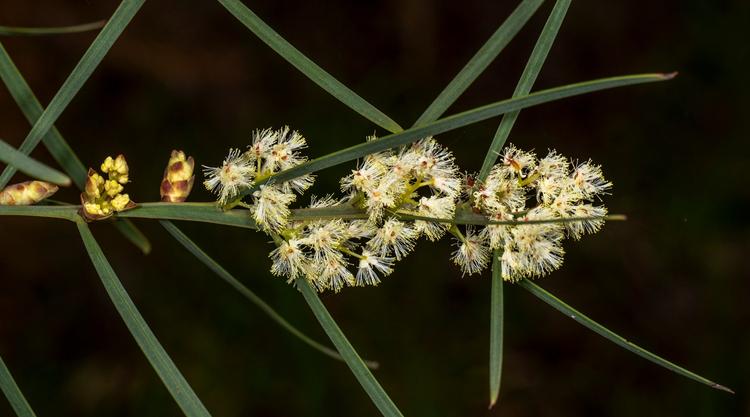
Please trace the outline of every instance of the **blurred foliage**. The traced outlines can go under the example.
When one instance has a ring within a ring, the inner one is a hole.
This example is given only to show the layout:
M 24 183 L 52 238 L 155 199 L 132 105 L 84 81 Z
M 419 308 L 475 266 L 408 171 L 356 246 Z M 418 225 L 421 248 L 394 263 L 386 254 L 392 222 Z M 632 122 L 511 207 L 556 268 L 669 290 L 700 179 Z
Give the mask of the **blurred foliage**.
M 503 383 L 499 407 L 486 411 L 490 274 L 464 280 L 447 259 L 451 245 L 425 242 L 378 288 L 350 289 L 322 297 L 359 352 L 382 363 L 377 376 L 405 415 L 565 416 L 570 415 L 750 415 L 747 375 L 750 371 L 750 310 L 747 306 L 750 243 L 747 121 L 750 2 L 670 1 L 661 2 L 574 2 L 537 83 L 537 89 L 609 75 L 678 70 L 681 75 L 669 83 L 614 90 L 523 111 L 509 141 L 542 152 L 548 148 L 601 163 L 616 188 L 607 203 L 612 212 L 628 214 L 629 222 L 608 224 L 601 233 L 570 244 L 563 269 L 538 283 L 597 320 L 659 354 L 738 391 L 733 397 L 674 375 L 607 343 L 518 288 L 506 288 L 506 340 Z M 213 1 L 184 3 L 169 0 L 148 2 L 56 125 L 84 160 L 92 165 L 108 154 L 125 153 L 132 166 L 131 196 L 137 201 L 157 201 L 159 181 L 171 148 L 183 148 L 201 164 L 218 164 L 229 146 L 245 146 L 251 129 L 288 124 L 307 135 L 314 156 L 360 141 L 377 129 L 291 68 Z M 376 416 L 377 412 L 345 366 L 323 356 L 290 337 L 180 248 L 155 222 L 138 222 L 155 244 L 152 254 L 144 257 L 108 225 L 91 227 L 137 305 L 207 407 L 217 416 Z M 79 416 L 177 416 L 181 413 L 143 357 L 104 293 L 72 225 L 50 220 L 16 218 L 0 222 L 0 351 L 38 415 Z M 517 2 L 394 0 L 382 2 L 276 2 L 265 0 L 249 4 L 259 15 L 317 63 L 404 126 L 410 124 L 510 12 Z M 208 252 L 294 322 L 322 341 L 325 337 L 298 293 L 267 273 L 269 245 L 260 233 L 187 223 L 181 227 Z M 2 40 L 42 102 L 48 102 L 95 35 L 88 33 L 55 37 Z M 545 4 L 522 32 L 449 112 L 461 110 L 509 96 L 552 4 Z M 0 4 L 1 25 L 54 26 L 100 19 L 111 14 L 118 2 L 7 1 Z M 499 120 L 441 135 L 466 170 L 478 169 Z M 0 88 L 0 137 L 16 146 L 30 129 L 6 91 Z M 314 191 L 329 192 L 350 165 L 323 172 Z M 65 190 L 56 197 L 76 202 L 75 191 Z M 49 164 L 52 160 L 41 148 L 33 156 Z M 192 200 L 211 198 L 198 186 Z M 6 401 L 0 401 L 0 416 L 11 413 Z

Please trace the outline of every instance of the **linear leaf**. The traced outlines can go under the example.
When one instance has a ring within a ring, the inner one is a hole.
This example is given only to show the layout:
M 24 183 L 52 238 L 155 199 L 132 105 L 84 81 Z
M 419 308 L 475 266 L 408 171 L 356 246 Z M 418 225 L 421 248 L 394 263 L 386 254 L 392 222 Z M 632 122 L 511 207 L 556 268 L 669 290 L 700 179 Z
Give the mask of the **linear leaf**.
M 57 119 L 81 88 L 85 82 L 90 76 L 133 17 L 143 4 L 145 0 L 123 0 L 107 23 L 99 33 L 42 114 L 34 124 L 18 150 L 28 155 L 49 131 Z M 0 176 L 0 189 L 6 185 L 16 171 L 11 167 L 7 167 Z
M 317 293 L 306 279 L 297 279 L 297 286 L 323 329 L 346 362 L 354 376 L 382 414 L 387 417 L 403 417 L 402 414 L 372 374 L 334 320 L 320 299 Z
M 18 151 L 4 141 L 0 140 L 0 162 L 3 162 L 34 178 L 44 181 L 68 187 L 71 183 L 71 179 L 61 172 L 42 163 Z
M 518 281 L 518 285 L 530 292 L 535 296 L 572 319 L 608 340 L 621 347 L 656 364 L 682 376 L 696 381 L 716 389 L 722 390 L 731 393 L 735 393 L 731 389 L 716 383 L 685 369 L 638 346 L 615 333 L 584 315 L 534 283 L 526 279 Z
M 1 43 L 0 44 L 0 77 L 8 89 L 11 95 L 32 127 L 43 113 L 43 108 L 38 100 Z M 80 190 L 84 188 L 87 170 L 57 129 L 53 126 L 42 140 L 52 156 L 70 177 Z
M 489 408 L 491 408 L 496 404 L 500 389 L 502 372 L 503 352 L 504 318 L 504 309 L 502 268 L 500 258 L 501 254 L 500 250 L 493 250 L 491 294 L 490 346 L 489 352 L 489 375 L 490 401 Z
M 558 32 L 570 4 L 572 0 L 557 0 L 539 37 L 514 91 L 513 97 L 525 96 L 529 93 L 545 61 Z M 504 114 L 485 158 L 478 177 L 478 181 L 484 181 L 488 175 L 511 131 L 520 111 L 515 111 Z
M 118 218 L 136 218 L 166 220 L 179 220 L 209 223 L 252 229 L 257 228 L 247 210 L 241 209 L 222 211 L 213 203 L 144 203 L 133 209 L 118 214 Z M 467 210 L 457 211 L 454 219 L 444 219 L 419 216 L 398 212 L 393 214 L 403 220 L 421 220 L 463 225 L 513 225 L 517 226 L 550 223 L 563 223 L 598 219 L 605 220 L 626 220 L 624 215 L 612 215 L 600 217 L 578 217 L 524 220 L 493 221 L 485 217 Z M 333 207 L 293 209 L 289 220 L 300 221 L 335 219 L 355 220 L 368 218 L 366 211 L 345 204 Z M 76 214 L 80 207 L 71 205 L 57 206 L 37 205 L 39 206 L 0 206 L 0 215 L 15 216 L 49 217 L 75 221 L 81 218 Z
M 129 219 L 114 218 L 111 222 L 114 227 L 130 242 L 139 249 L 145 255 L 151 254 L 152 246 L 150 241 L 141 230 L 136 227 Z
M 13 216 L 36 217 L 61 219 L 75 222 L 81 218 L 77 215 L 78 206 L 47 206 L 43 205 L 33 206 L 8 206 L 0 205 L 0 216 Z
M 0 387 L 18 417 L 35 417 L 36 415 L 13 378 L 9 370 L 1 357 L 0 358 Z
M 104 19 L 99 21 L 69 26 L 49 27 L 22 27 L 0 26 L 0 35 L 15 36 L 34 36 L 45 35 L 66 34 L 77 33 L 95 30 L 103 27 L 106 22 Z
M 335 351 L 314 340 L 295 327 L 284 318 L 261 298 L 243 284 L 212 258 L 207 254 L 175 225 L 166 219 L 159 222 L 180 244 L 217 275 L 255 305 L 281 327 L 300 340 L 323 354 L 337 360 L 343 361 L 343 358 Z M 377 367 L 377 362 L 369 362 L 367 366 L 376 369 Z
M 43 113 L 43 108 L 22 76 L 1 43 L 0 44 L 0 77 L 32 127 Z M 56 161 L 71 178 L 78 188 L 82 190 L 85 185 L 87 170 L 70 146 L 54 125 L 42 139 L 45 146 Z M 115 227 L 133 244 L 145 254 L 149 253 L 151 249 L 151 244 L 144 234 L 129 220 L 122 219 L 114 222 Z
M 124 218 L 141 218 L 167 220 L 179 220 L 203 222 L 250 229 L 257 229 L 256 225 L 248 211 L 239 209 L 224 211 L 217 207 L 215 203 L 142 203 L 137 208 L 119 213 L 117 217 Z
M 158 375 L 185 415 L 190 416 L 211 416 L 157 339 L 139 312 L 109 263 L 86 223 L 78 220 L 76 223 L 83 242 L 91 260 L 104 286 L 106 291 L 132 335 Z
M 438 119 L 482 73 L 516 35 L 534 14 L 544 0 L 524 0 L 516 8 L 446 87 L 415 122 L 414 126 L 422 126 Z
M 319 86 L 344 104 L 374 123 L 391 132 L 399 132 L 403 130 L 397 123 L 336 79 L 303 54 L 269 26 L 239 0 L 218 0 L 229 12 L 278 54 Z
M 656 73 L 622 76 L 593 80 L 539 91 L 522 97 L 507 99 L 443 118 L 423 126 L 410 129 L 346 148 L 309 161 L 278 173 L 255 185 L 270 181 L 283 182 L 311 173 L 360 158 L 366 155 L 414 142 L 427 136 L 439 134 L 491 118 L 505 113 L 565 98 L 618 87 L 652 82 L 663 81 L 673 78 L 675 74 Z M 254 189 L 243 190 L 239 196 L 243 197 L 252 193 Z

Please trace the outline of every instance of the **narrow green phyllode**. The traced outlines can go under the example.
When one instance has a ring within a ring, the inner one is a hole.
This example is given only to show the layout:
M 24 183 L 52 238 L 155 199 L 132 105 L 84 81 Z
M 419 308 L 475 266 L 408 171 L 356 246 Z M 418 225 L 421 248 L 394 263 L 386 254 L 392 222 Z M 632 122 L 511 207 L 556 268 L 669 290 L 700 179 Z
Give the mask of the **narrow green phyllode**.
M 605 78 L 572 84 L 539 91 L 525 96 L 503 100 L 440 119 L 424 126 L 412 128 L 340 150 L 309 161 L 280 172 L 261 181 L 257 181 L 256 186 L 271 181 L 282 183 L 298 177 L 360 158 L 366 155 L 418 141 L 428 136 L 440 134 L 510 112 L 565 98 L 618 87 L 669 80 L 676 74 L 652 73 Z M 239 197 L 243 197 L 253 193 L 256 187 L 240 192 Z
M 18 417 L 37 417 L 13 378 L 9 370 L 1 357 L 0 358 L 0 388 L 5 395 L 14 411 Z
M 306 279 L 301 278 L 296 281 L 299 289 L 321 326 L 344 359 L 357 380 L 369 396 L 380 412 L 386 417 L 404 417 L 400 411 L 377 381 L 343 333 L 321 301 L 317 293 Z
M 277 324 L 308 345 L 323 354 L 337 360 L 343 361 L 343 358 L 335 351 L 314 340 L 295 327 L 252 291 L 244 285 L 204 251 L 173 223 L 167 220 L 161 220 L 160 223 L 168 232 L 173 237 L 187 250 L 212 271 L 255 305 Z M 376 370 L 378 366 L 377 362 L 366 361 L 368 367 Z
M 79 219 L 76 224 L 85 247 L 107 293 L 131 334 L 161 380 L 185 415 L 189 417 L 211 417 L 209 413 L 172 360 L 161 345 L 139 312 L 114 271 L 108 261 L 86 223 Z
M 69 186 L 71 183 L 71 179 L 61 172 L 29 157 L 25 154 L 20 152 L 2 140 L 0 140 L 0 162 L 3 162 L 36 179 L 63 186 Z
M 519 97 L 529 94 L 538 75 L 546 59 L 563 21 L 572 0 L 557 0 L 536 43 L 513 93 L 513 97 Z M 495 134 L 477 178 L 480 181 L 484 181 L 487 177 L 510 133 L 520 112 L 520 111 L 505 113 Z
M 414 124 L 415 128 L 437 120 L 484 71 L 525 25 L 543 2 L 543 0 L 523 0 L 512 13 L 499 27 L 492 35 L 422 114 Z
M 38 36 L 47 35 L 68 34 L 85 32 L 99 29 L 107 22 L 103 20 L 98 21 L 75 25 L 55 27 L 22 27 L 0 26 L 0 35 L 11 36 Z
M 526 279 L 518 281 L 518 285 L 525 289 L 543 301 L 572 319 L 610 341 L 627 350 L 675 373 L 706 385 L 712 388 L 720 390 L 734 394 L 734 391 L 726 387 L 685 369 L 644 349 L 622 337 L 584 315 L 534 283 Z
M 504 314 L 503 279 L 501 272 L 501 262 L 500 257 L 502 253 L 500 250 L 493 250 L 491 293 L 491 314 L 490 327 L 489 382 L 490 395 L 489 408 L 492 408 L 496 403 L 498 399 L 501 384 L 503 356 Z
M 341 102 L 377 125 L 391 132 L 399 132 L 403 130 L 396 122 L 340 82 L 303 54 L 269 26 L 239 0 L 218 0 L 231 14 L 283 58 L 315 83 Z
M 490 409 L 494 406 L 498 398 L 502 372 L 502 358 L 503 328 L 504 324 L 502 291 L 503 279 L 501 275 L 500 252 L 496 250 L 493 254 L 490 333 Z M 570 4 L 570 0 L 557 0 L 542 30 L 514 91 L 513 97 L 519 97 L 529 94 L 554 41 Z M 515 111 L 504 114 L 487 153 L 477 178 L 481 182 L 485 181 L 510 133 L 520 111 Z

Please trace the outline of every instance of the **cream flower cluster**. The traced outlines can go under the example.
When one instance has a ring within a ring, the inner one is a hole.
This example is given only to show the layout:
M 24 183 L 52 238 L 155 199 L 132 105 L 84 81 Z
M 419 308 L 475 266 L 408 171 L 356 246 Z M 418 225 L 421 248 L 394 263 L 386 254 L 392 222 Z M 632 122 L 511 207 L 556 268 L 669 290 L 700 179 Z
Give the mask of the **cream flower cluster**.
M 611 183 L 603 178 L 601 167 L 590 162 L 574 163 L 552 150 L 544 158 L 538 159 L 533 152 L 526 152 L 509 145 L 501 156 L 501 162 L 493 167 L 485 181 L 475 184 L 471 192 L 471 204 L 474 209 L 495 221 L 515 220 L 530 223 L 510 226 L 504 225 L 489 225 L 477 233 L 469 228 L 464 238 L 458 233 L 459 247 L 454 254 L 454 260 L 468 274 L 479 272 L 490 263 L 490 250 L 501 250 L 502 272 L 504 279 L 512 281 L 524 278 L 540 277 L 560 267 L 563 260 L 562 242 L 566 236 L 578 239 L 584 234 L 597 232 L 603 225 L 607 210 L 604 206 L 592 204 L 611 188 Z M 545 222 L 553 219 L 582 218 L 582 220 L 562 222 Z
M 462 180 L 452 154 L 438 143 L 430 136 L 398 151 L 391 150 L 368 155 L 356 170 L 341 180 L 342 191 L 348 192 L 351 200 L 367 211 L 370 221 L 377 224 L 381 221 L 386 213 L 394 213 L 399 210 L 426 217 L 449 219 L 453 217 L 458 198 L 461 192 Z M 424 234 L 430 240 L 438 240 L 447 230 L 446 224 L 418 221 L 414 225 L 414 237 Z
M 398 219 L 395 213 L 416 212 L 426 215 L 440 214 L 444 218 L 452 218 L 461 185 L 460 175 L 451 154 L 430 137 L 398 151 L 388 151 L 368 155 L 357 168 L 341 180 L 341 187 L 348 195 L 338 201 L 331 198 L 313 199 L 310 208 L 316 209 L 345 205 L 357 207 L 365 211 L 368 218 L 360 220 L 339 219 L 292 222 L 283 230 L 278 246 L 271 254 L 273 262 L 271 273 L 293 280 L 305 276 L 320 292 L 327 289 L 338 291 L 345 286 L 375 285 L 392 272 L 394 263 L 404 258 L 414 249 L 417 239 L 423 235 L 433 240 L 438 239 L 447 229 L 442 224 L 422 221 L 406 222 Z M 357 271 L 351 272 L 350 266 Z
M 484 182 L 474 181 L 460 174 L 451 152 L 429 137 L 404 147 L 368 155 L 341 182 L 342 197 L 311 198 L 310 212 L 326 212 L 326 216 L 291 219 L 290 204 L 313 183 L 313 176 L 307 175 L 285 182 L 274 183 L 272 175 L 307 161 L 299 152 L 308 145 L 300 134 L 286 127 L 276 131 L 268 129 L 254 132 L 252 142 L 247 151 L 231 150 L 221 167 L 205 167 L 206 187 L 217 194 L 220 204 L 234 203 L 247 208 L 261 229 L 273 238 L 276 248 L 270 253 L 272 274 L 285 277 L 292 283 L 299 278 L 307 279 L 320 291 L 329 290 L 338 291 L 347 286 L 376 285 L 393 271 L 394 264 L 412 252 L 420 236 L 435 242 L 448 232 L 456 237 L 458 246 L 452 257 L 465 274 L 479 273 L 489 265 L 495 249 L 501 254 L 503 276 L 507 280 L 542 276 L 559 267 L 564 253 L 561 244 L 565 237 L 577 238 L 601 229 L 606 209 L 591 203 L 610 188 L 599 167 L 589 162 L 574 164 L 553 151 L 540 160 L 534 154 L 509 146 Z M 463 231 L 451 222 L 459 209 L 481 214 L 491 221 L 523 221 L 529 224 L 466 226 Z M 237 201 L 238 195 L 270 177 L 251 194 L 252 205 Z M 339 208 L 347 208 L 363 214 L 355 219 L 335 214 Z M 587 219 L 566 222 L 559 219 L 582 216 Z
M 300 154 L 300 150 L 308 147 L 305 138 L 297 132 L 285 127 L 278 130 L 266 129 L 253 132 L 251 144 L 245 152 L 232 148 L 220 167 L 204 167 L 204 173 L 207 178 L 204 182 L 205 187 L 219 196 L 218 201 L 222 205 L 237 197 L 239 193 L 250 188 L 257 182 L 268 178 L 276 173 L 293 167 L 307 161 L 306 157 Z M 268 183 L 262 185 L 252 195 L 253 204 L 249 207 L 256 222 L 264 231 L 279 232 L 286 224 L 290 213 L 289 205 L 296 200 L 295 192 L 301 194 L 314 183 L 314 177 L 308 174 L 280 184 Z

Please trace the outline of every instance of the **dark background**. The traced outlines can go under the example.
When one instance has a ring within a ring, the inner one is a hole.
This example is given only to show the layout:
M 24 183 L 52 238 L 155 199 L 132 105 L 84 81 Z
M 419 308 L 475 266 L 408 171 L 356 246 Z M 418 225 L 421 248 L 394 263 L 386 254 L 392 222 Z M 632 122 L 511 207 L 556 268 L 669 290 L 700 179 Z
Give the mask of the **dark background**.
M 539 284 L 602 323 L 651 350 L 737 391 L 734 397 L 680 377 L 620 349 L 568 319 L 516 286 L 507 286 L 504 373 L 499 407 L 487 412 L 489 274 L 462 279 L 448 258 L 450 243 L 422 243 L 381 286 L 323 295 L 323 300 L 359 352 L 383 364 L 376 376 L 406 416 L 750 415 L 749 273 L 748 108 L 749 1 L 574 2 L 538 81 L 538 89 L 594 78 L 631 73 L 680 71 L 674 81 L 607 91 L 524 110 L 511 136 L 511 143 L 542 152 L 551 147 L 568 156 L 600 162 L 616 188 L 606 202 L 612 213 L 628 214 L 628 222 L 609 223 L 601 233 L 568 244 L 565 266 Z M 106 155 L 126 154 L 132 170 L 129 194 L 137 201 L 155 201 L 162 170 L 171 148 L 183 148 L 201 164 L 218 165 L 229 147 L 247 145 L 251 129 L 288 124 L 307 135 L 311 157 L 360 142 L 376 128 L 302 76 L 213 1 L 148 1 L 56 124 L 85 163 L 96 167 Z M 282 330 L 184 251 L 153 221 L 138 221 L 155 245 L 145 258 L 105 223 L 91 226 L 142 314 L 214 416 L 375 416 L 379 414 L 345 365 L 325 358 Z M 139 350 L 105 294 L 72 225 L 58 220 L 1 218 L 0 227 L 0 352 L 39 416 L 177 416 L 181 413 Z M 518 1 L 275 2 L 254 0 L 250 7 L 309 57 L 404 126 L 409 126 L 506 17 Z M 327 340 L 298 292 L 267 273 L 269 244 L 262 234 L 203 224 L 179 225 L 220 262 L 300 328 L 323 341 Z M 1 39 L 43 104 L 52 97 L 94 37 L 93 33 L 37 38 Z M 447 113 L 453 113 L 510 96 L 527 57 L 553 3 L 549 0 L 505 51 Z M 116 8 L 116 1 L 9 1 L 0 2 L 0 24 L 20 26 L 66 25 L 105 18 Z M 478 170 L 498 119 L 439 136 L 466 170 Z M 5 89 L 0 87 L 0 137 L 17 146 L 30 128 Z M 315 190 L 329 192 L 353 163 L 321 173 Z M 190 199 L 203 202 L 211 197 L 198 185 Z M 75 203 L 75 190 L 64 190 L 56 198 Z M 33 156 L 51 161 L 41 145 Z M 13 413 L 0 399 L 0 416 Z

